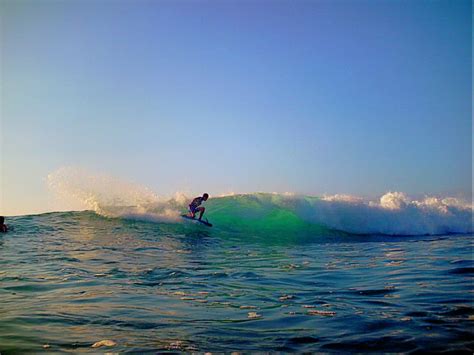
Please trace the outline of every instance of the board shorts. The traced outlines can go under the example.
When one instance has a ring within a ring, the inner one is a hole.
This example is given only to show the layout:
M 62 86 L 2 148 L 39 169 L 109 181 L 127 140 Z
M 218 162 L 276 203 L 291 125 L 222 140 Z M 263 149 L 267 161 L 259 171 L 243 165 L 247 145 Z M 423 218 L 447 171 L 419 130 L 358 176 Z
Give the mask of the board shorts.
M 195 213 L 196 213 L 199 206 L 197 206 L 189 205 L 188 208 L 189 206 L 189 211 L 194 214 Z

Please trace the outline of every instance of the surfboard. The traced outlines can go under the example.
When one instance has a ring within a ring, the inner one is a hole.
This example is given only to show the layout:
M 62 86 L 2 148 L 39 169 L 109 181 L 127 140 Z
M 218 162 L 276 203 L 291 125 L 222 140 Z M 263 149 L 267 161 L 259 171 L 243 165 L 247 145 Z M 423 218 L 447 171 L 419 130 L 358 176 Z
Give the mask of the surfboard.
M 194 219 L 187 215 L 181 215 L 182 217 L 191 221 L 203 224 L 209 227 L 210 227 L 214 226 L 206 220 L 200 220 L 196 218 L 194 218 Z

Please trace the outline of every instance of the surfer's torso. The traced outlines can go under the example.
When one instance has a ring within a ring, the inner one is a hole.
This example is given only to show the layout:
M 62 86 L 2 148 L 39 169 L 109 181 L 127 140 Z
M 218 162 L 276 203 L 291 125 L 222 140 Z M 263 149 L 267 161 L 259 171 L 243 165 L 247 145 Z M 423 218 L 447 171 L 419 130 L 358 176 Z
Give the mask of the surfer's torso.
M 202 204 L 203 198 L 201 197 L 196 197 L 189 205 L 189 206 L 191 210 L 195 210 L 196 208 Z

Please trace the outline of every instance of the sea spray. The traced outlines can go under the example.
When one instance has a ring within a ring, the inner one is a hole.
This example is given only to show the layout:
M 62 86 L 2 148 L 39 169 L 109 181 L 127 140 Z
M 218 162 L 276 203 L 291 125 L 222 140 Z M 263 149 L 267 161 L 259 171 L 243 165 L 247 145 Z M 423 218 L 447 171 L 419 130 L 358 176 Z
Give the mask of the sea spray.
M 186 198 L 178 193 L 173 199 L 163 199 L 146 187 L 132 183 L 104 174 L 93 174 L 86 170 L 73 167 L 63 167 L 47 175 L 48 188 L 58 197 L 69 203 L 73 201 L 80 204 L 82 208 L 92 210 L 103 216 L 112 217 L 125 217 L 158 221 L 165 221 L 176 220 L 179 214 L 179 209 L 185 204 Z

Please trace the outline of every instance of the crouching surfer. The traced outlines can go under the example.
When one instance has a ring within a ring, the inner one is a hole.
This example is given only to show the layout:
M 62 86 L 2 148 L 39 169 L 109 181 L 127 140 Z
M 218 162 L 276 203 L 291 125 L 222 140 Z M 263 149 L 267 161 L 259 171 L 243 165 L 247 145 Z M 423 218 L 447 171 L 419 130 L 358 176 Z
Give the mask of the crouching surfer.
M 201 206 L 202 202 L 207 200 L 210 196 L 206 193 L 204 193 L 202 197 L 198 197 L 194 198 L 192 202 L 189 205 L 189 216 L 194 219 L 197 212 L 201 212 L 198 219 L 200 222 L 205 211 L 205 207 Z

